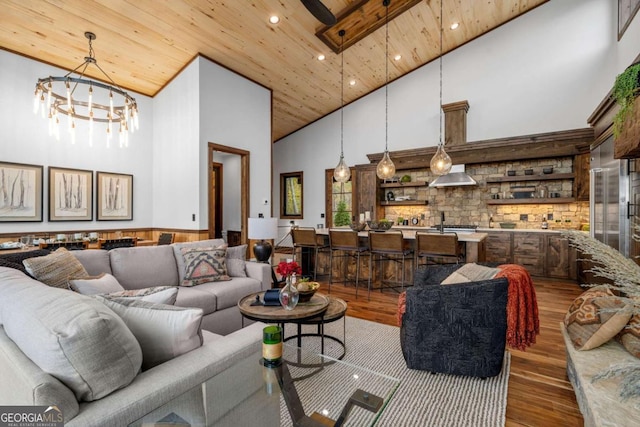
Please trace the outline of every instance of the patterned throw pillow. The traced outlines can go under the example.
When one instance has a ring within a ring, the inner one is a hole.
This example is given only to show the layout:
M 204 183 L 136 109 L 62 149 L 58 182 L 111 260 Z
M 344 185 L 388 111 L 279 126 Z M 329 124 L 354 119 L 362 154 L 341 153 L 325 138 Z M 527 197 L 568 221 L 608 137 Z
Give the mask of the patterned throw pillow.
M 176 287 L 168 286 L 157 286 L 142 289 L 124 290 L 107 294 L 108 295 L 101 295 L 108 298 L 120 298 L 135 299 L 157 304 L 174 305 L 176 301 L 178 290 Z
M 564 322 L 573 345 L 578 350 L 588 350 L 596 348 L 610 340 L 623 329 L 631 317 L 630 306 L 621 299 L 613 294 L 608 288 L 600 286 L 588 290 L 574 300 L 565 317 Z
M 640 358 L 640 314 L 634 314 L 631 318 L 626 326 L 617 334 L 616 338 L 624 347 L 627 351 L 637 358 Z M 631 297 L 636 302 L 636 306 L 640 306 L 640 297 Z
M 53 287 L 68 289 L 69 285 L 69 278 L 74 278 L 89 277 L 88 273 L 79 261 L 68 251 L 64 248 L 60 248 L 48 255 L 40 257 L 26 259 L 22 262 L 28 273 L 39 281 Z
M 247 245 L 245 244 L 240 246 L 228 247 L 226 255 L 226 263 L 228 275 L 232 277 L 247 277 L 246 270 L 246 257 Z
M 231 280 L 227 273 L 226 262 L 226 247 L 221 247 L 217 248 L 182 248 L 181 252 L 184 259 L 185 267 L 185 276 L 180 286 L 195 286 L 204 283 L 216 281 L 222 281 Z
M 467 263 L 454 272 L 444 280 L 442 281 L 441 285 L 471 282 L 488 280 L 493 279 L 500 270 L 497 268 L 493 268 L 475 264 L 476 263 Z

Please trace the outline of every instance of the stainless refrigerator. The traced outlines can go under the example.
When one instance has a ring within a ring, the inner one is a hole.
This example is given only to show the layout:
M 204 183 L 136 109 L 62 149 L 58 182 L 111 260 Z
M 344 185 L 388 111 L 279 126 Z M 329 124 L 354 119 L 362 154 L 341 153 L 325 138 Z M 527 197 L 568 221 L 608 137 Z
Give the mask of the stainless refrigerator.
M 624 255 L 629 257 L 630 235 L 630 222 L 629 218 L 633 213 L 633 207 L 629 202 L 630 185 L 629 174 L 629 161 L 624 159 L 614 159 L 613 137 L 610 137 L 597 147 L 591 151 L 590 177 L 591 181 L 590 214 L 590 228 L 591 236 L 616 249 Z

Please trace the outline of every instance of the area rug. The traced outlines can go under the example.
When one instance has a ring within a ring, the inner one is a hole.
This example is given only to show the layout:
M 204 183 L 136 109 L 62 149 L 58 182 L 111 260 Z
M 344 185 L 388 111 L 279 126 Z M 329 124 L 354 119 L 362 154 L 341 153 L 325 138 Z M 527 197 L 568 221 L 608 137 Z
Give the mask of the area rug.
M 508 381 L 510 365 L 510 354 L 506 351 L 501 374 L 496 377 L 485 379 L 439 374 L 407 369 L 400 346 L 399 328 L 350 317 L 346 317 L 346 354 L 343 361 L 400 379 L 400 384 L 392 398 L 375 425 L 385 427 L 414 427 L 418 426 L 439 427 L 471 426 L 486 427 L 502 427 L 505 423 Z M 342 319 L 325 326 L 325 333 L 341 338 L 343 331 Z M 305 338 L 302 347 L 319 353 L 319 340 L 312 338 Z M 329 355 L 338 355 L 341 350 L 337 344 L 330 341 L 325 343 L 325 353 Z M 283 426 L 292 426 L 286 406 L 281 399 L 281 417 Z M 331 385 L 315 384 L 313 392 L 318 394 L 331 393 Z M 352 426 L 367 425 L 354 417 L 350 417 L 345 425 Z M 294 332 L 294 328 L 290 325 L 285 332 L 287 336 Z M 311 328 L 305 332 L 315 332 Z

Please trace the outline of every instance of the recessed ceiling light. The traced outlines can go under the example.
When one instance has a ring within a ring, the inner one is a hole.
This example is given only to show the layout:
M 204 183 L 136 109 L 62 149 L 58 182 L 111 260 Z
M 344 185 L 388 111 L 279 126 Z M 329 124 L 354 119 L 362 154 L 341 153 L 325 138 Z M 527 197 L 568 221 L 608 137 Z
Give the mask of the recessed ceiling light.
M 400 54 L 396 54 L 398 55 L 395 55 L 394 59 L 395 61 L 399 61 L 402 57 Z
M 356 80 L 350 80 L 349 83 L 350 86 L 352 86 L 356 85 Z
M 457 29 L 459 27 L 459 23 L 457 22 L 455 22 L 451 24 L 450 29 L 453 30 Z
M 269 22 L 272 24 L 277 24 L 280 20 L 280 19 L 277 15 L 273 15 L 269 17 Z
M 317 58 L 320 62 L 321 61 L 325 60 L 325 55 L 323 54 L 319 54 Z

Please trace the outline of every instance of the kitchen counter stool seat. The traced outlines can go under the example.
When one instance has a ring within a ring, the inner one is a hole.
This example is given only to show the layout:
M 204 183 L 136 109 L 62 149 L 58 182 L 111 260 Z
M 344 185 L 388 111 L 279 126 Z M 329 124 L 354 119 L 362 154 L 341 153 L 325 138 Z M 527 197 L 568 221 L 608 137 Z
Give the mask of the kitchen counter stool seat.
M 413 270 L 414 257 L 413 256 L 413 250 L 405 245 L 402 231 L 394 232 L 396 231 L 379 232 L 369 231 L 369 249 L 370 259 L 368 289 L 368 298 L 370 298 L 371 284 L 373 273 L 373 266 L 376 261 L 380 263 L 390 261 L 396 263 L 396 281 L 398 276 L 397 267 L 400 266 L 402 270 L 401 277 L 401 289 L 404 289 L 405 275 L 405 263 L 407 260 L 411 262 Z M 380 288 L 382 292 L 384 280 L 382 278 Z
M 341 230 L 329 229 L 330 260 L 329 289 L 330 294 L 333 275 L 333 261 L 334 257 L 343 258 L 354 258 L 356 261 L 355 283 L 356 291 L 356 300 L 358 295 L 358 288 L 360 272 L 360 255 L 367 251 L 368 247 L 360 242 L 358 232 L 350 230 Z M 343 284 L 346 284 L 347 278 L 347 262 L 343 262 Z M 337 253 L 339 255 L 333 255 Z

